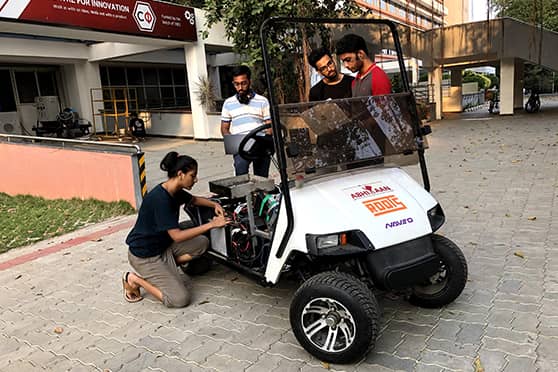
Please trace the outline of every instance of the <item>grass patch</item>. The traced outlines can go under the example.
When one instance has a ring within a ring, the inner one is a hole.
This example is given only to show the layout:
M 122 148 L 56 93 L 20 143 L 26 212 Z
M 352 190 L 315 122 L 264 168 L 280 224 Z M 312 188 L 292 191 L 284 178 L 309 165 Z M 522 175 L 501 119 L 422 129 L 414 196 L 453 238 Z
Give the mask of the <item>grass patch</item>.
M 11 196 L 0 192 L 0 254 L 10 249 L 34 243 L 38 241 L 65 234 L 90 224 L 102 221 L 112 217 L 136 213 L 128 202 L 104 202 L 92 199 L 83 200 L 79 199 L 63 200 L 64 199 L 48 200 L 43 198 L 26 195 Z

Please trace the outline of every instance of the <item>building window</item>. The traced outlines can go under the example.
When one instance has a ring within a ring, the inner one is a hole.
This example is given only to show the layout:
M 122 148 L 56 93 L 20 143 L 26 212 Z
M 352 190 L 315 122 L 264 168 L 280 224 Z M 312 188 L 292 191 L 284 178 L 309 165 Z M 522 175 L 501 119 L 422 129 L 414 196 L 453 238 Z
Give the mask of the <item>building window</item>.
M 36 71 L 38 84 L 41 96 L 57 96 L 58 94 L 56 79 L 55 73 L 51 71 Z
M 34 71 L 16 71 L 15 74 L 17 90 L 19 98 L 19 103 L 34 103 L 35 96 L 39 96 L 38 88 Z
M 126 87 L 129 92 L 130 99 L 137 99 L 138 110 L 147 109 L 190 108 L 190 98 L 188 94 L 188 87 L 186 77 L 186 72 L 184 66 L 176 67 L 124 67 L 123 66 L 101 66 L 101 80 L 103 87 Z M 133 97 L 135 93 L 138 97 Z
M 0 86 L 0 112 L 14 112 L 17 110 L 13 90 L 11 78 L 9 70 L 0 70 L 0 79 L 3 83 Z
M 16 70 L 14 73 L 19 101 L 19 103 L 34 103 L 37 96 L 57 96 L 58 94 L 55 71 L 29 70 Z

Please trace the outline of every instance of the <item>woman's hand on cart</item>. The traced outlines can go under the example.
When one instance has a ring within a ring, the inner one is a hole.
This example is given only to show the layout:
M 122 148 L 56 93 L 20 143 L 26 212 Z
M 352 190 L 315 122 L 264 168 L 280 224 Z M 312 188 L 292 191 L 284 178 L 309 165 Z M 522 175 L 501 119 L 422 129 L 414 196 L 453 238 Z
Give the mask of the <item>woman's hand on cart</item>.
M 225 214 L 224 210 L 220 204 L 219 203 L 215 203 L 214 211 L 216 216 L 224 216 Z
M 211 223 L 213 228 L 218 228 L 223 227 L 229 224 L 231 221 L 230 219 L 226 218 L 224 214 L 220 215 L 218 215 L 213 218 L 210 223 Z

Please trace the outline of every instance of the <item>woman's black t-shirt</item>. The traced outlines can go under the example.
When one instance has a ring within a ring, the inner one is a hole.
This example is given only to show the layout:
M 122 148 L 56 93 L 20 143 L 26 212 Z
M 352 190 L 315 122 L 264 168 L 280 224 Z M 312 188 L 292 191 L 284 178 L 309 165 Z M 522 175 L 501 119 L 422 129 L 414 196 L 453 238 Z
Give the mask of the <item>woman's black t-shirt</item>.
M 147 194 L 142 203 L 139 212 L 137 220 L 134 227 L 128 235 L 126 241 L 132 254 L 135 256 L 143 258 L 152 257 L 162 254 L 172 243 L 172 239 L 167 232 L 167 230 L 179 227 L 179 209 L 181 205 L 190 203 L 193 197 L 187 192 L 182 190 L 173 196 L 159 184 Z

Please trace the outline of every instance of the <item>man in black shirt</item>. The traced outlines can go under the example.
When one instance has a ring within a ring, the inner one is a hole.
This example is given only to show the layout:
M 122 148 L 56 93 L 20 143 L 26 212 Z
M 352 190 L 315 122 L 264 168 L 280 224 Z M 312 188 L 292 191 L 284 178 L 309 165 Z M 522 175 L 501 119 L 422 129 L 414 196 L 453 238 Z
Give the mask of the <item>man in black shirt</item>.
M 311 52 L 309 56 L 309 62 L 323 77 L 323 79 L 310 89 L 309 101 L 319 101 L 329 99 L 348 98 L 352 97 L 352 92 L 351 88 L 353 77 L 338 72 L 337 66 L 328 50 L 324 48 L 320 48 Z
M 141 139 L 145 138 L 146 134 L 145 126 L 144 121 L 140 118 L 139 118 L 137 113 L 136 112 L 132 112 L 130 116 L 129 129 L 133 136 L 139 139 Z

